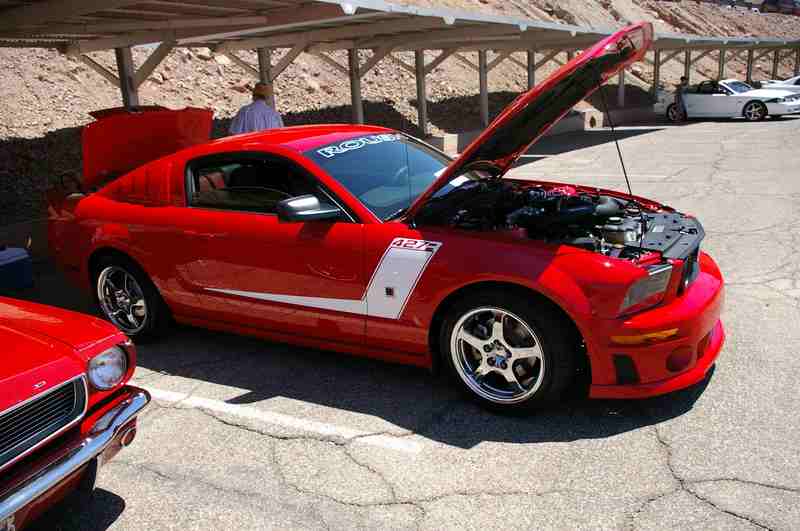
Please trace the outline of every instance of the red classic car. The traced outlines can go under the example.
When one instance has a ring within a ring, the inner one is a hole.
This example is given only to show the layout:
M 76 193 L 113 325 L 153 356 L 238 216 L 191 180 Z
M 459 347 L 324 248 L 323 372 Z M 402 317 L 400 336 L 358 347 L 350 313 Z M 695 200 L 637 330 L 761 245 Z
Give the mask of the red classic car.
M 724 342 L 720 317 L 724 284 L 716 264 L 699 247 L 705 232 L 697 219 L 650 200 L 593 187 L 501 179 L 522 153 L 575 105 L 621 69 L 642 58 L 652 40 L 652 26 L 642 23 L 626 28 L 585 51 L 536 88 L 520 95 L 456 161 L 408 135 L 380 127 L 339 125 L 293 127 L 200 143 L 173 153 L 163 154 L 163 142 L 198 136 L 145 126 L 151 118 L 168 123 L 163 111 L 107 117 L 86 127 L 99 149 L 83 146 L 93 172 L 84 175 L 86 188 L 99 187 L 94 193 L 75 194 L 53 204 L 49 235 L 61 266 L 92 293 L 104 315 L 134 338 L 161 334 L 173 317 L 178 322 L 427 367 L 444 366 L 470 395 L 495 408 L 519 408 L 557 399 L 579 372 L 590 374 L 593 397 L 646 397 L 683 388 L 704 378 Z M 123 131 L 145 130 L 154 140 L 127 145 Z
M 137 416 L 151 400 L 146 392 L 126 384 L 135 369 L 136 353 L 131 341 L 116 328 L 99 319 L 51 307 L 0 297 L 0 341 L 3 346 L 3 355 L 0 359 L 0 531 L 20 530 L 53 506 L 67 499 L 90 493 L 93 488 L 98 468 L 131 443 L 136 435 Z

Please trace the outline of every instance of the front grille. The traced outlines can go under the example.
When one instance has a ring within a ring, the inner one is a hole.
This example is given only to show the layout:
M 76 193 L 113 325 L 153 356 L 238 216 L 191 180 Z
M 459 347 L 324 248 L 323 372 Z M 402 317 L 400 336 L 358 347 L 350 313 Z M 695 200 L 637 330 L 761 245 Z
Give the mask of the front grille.
M 30 451 L 44 440 L 58 433 L 83 415 L 86 405 L 86 386 L 82 377 L 51 389 L 18 406 L 0 414 L 0 468 Z

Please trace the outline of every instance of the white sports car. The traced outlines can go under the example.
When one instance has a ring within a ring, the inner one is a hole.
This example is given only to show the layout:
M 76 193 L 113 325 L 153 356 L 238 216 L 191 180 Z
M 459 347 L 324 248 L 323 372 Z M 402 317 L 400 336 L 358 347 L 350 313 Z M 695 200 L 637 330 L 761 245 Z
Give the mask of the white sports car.
M 796 76 L 783 80 L 771 80 L 764 83 L 763 86 L 764 88 L 785 90 L 795 93 L 800 93 L 800 76 Z
M 745 83 L 734 79 L 719 81 L 704 81 L 687 89 L 684 94 L 688 114 L 688 118 L 705 118 L 709 117 L 726 118 L 742 117 L 751 121 L 761 120 L 768 116 L 778 116 L 800 113 L 800 94 L 776 88 L 768 87 L 756 89 Z M 654 109 L 658 113 L 664 113 L 670 121 L 678 121 L 680 117 L 679 110 L 674 103 L 674 93 L 659 90 L 658 99 Z

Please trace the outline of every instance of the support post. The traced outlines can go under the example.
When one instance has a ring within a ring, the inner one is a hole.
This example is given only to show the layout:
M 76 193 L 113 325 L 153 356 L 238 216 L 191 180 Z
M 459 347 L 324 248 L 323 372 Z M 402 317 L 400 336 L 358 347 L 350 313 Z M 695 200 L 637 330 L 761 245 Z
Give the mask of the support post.
M 425 56 L 424 50 L 415 50 L 415 74 L 417 94 L 417 104 L 419 131 L 422 139 L 428 136 L 427 98 L 426 81 Z
M 718 74 L 717 79 L 720 80 L 724 79 L 725 75 L 725 71 L 726 49 L 719 49 L 718 68 Z
M 684 75 L 687 79 L 687 84 L 691 79 L 691 67 L 692 63 L 691 58 L 691 50 L 685 50 L 684 55 Z
M 535 50 L 527 50 L 527 76 L 528 90 L 534 87 L 536 83 L 535 78 L 536 65 L 535 54 Z
M 263 83 L 269 83 L 268 103 L 275 109 L 275 101 L 274 88 L 272 84 L 272 77 L 271 70 L 272 66 L 271 61 L 272 49 L 261 47 L 256 50 L 257 52 L 259 75 L 259 81 Z
M 778 74 L 780 58 L 780 50 L 776 49 L 773 54 L 773 65 L 771 77 L 773 79 L 778 79 Z
M 359 56 L 358 49 L 353 48 L 348 50 L 348 69 L 350 81 L 352 114 L 352 121 L 356 124 L 364 124 L 364 114 L 360 82 L 361 78 L 359 70 Z
M 746 79 L 746 83 L 752 83 L 753 66 L 754 60 L 754 50 L 749 49 L 747 53 Z
M 117 66 L 123 105 L 126 109 L 131 109 L 139 106 L 138 90 L 135 83 L 135 71 L 130 47 L 125 47 L 121 48 L 116 48 L 115 51 Z
M 800 75 L 800 48 L 797 48 L 795 52 L 794 77 L 795 76 Z
M 479 88 L 480 92 L 479 96 L 480 104 L 480 110 L 481 124 L 484 129 L 489 125 L 488 85 L 487 50 L 479 50 L 478 54 L 479 62 L 478 66 L 479 76 Z
M 654 50 L 653 73 L 653 83 L 651 91 L 653 99 L 655 100 L 658 93 L 658 89 L 660 82 L 661 56 L 661 50 Z
M 625 104 L 625 69 L 621 69 L 618 75 L 618 85 L 617 100 L 618 108 L 624 108 Z

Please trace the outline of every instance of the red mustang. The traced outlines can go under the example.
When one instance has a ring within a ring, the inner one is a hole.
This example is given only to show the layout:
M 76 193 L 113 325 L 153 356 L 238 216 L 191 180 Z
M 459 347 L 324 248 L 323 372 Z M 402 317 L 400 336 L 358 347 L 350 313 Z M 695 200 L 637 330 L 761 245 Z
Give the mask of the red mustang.
M 0 359 L 0 531 L 19 530 L 54 505 L 68 498 L 92 492 L 98 468 L 135 439 L 138 415 L 151 400 L 145 391 L 126 385 L 133 373 L 136 359 L 135 350 L 129 339 L 112 325 L 98 319 L 55 308 L 0 297 L 0 340 L 3 346 L 3 355 Z
M 294 127 L 203 143 L 157 158 L 181 138 L 189 143 L 203 134 L 202 119 L 160 128 L 130 125 L 158 119 L 163 124 L 180 121 L 167 111 L 107 117 L 86 127 L 99 149 L 84 148 L 94 173 L 83 177 L 88 188 L 114 173 L 125 173 L 88 195 L 76 194 L 54 207 L 50 235 L 59 263 L 94 294 L 104 314 L 133 338 L 159 334 L 171 318 L 183 323 L 427 367 L 443 364 L 469 392 L 486 404 L 504 408 L 526 407 L 557 398 L 579 371 L 591 371 L 591 397 L 645 397 L 683 388 L 702 379 L 720 351 L 724 336 L 720 319 L 724 284 L 716 264 L 699 249 L 704 233 L 698 220 L 650 200 L 595 188 L 501 179 L 523 152 L 576 104 L 622 68 L 643 57 L 653 38 L 650 24 L 638 24 L 622 30 L 581 54 L 541 85 L 521 95 L 454 161 L 427 145 L 397 131 L 376 127 L 337 125 Z M 129 146 L 109 142 L 141 129 L 155 140 Z

